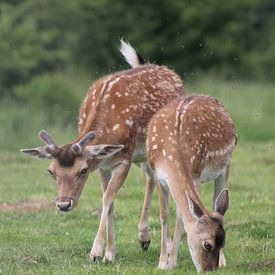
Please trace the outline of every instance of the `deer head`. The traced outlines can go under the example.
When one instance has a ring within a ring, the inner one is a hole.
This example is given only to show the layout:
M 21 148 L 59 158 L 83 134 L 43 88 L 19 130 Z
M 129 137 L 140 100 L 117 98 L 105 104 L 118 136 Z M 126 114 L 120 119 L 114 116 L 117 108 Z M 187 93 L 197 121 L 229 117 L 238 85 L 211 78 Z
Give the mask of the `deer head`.
M 190 253 L 193 261 L 198 271 L 209 271 L 216 270 L 219 266 L 220 250 L 224 247 L 226 234 L 223 225 L 223 217 L 228 208 L 229 203 L 229 199 L 228 190 L 225 189 L 220 193 L 215 202 L 214 208 L 214 212 L 209 212 L 207 213 L 186 193 L 189 209 L 190 214 L 193 220 L 191 224 L 190 228 L 187 233 L 188 244 Z
M 95 132 L 88 132 L 75 143 L 71 144 L 66 144 L 60 147 L 55 142 L 53 138 L 45 130 L 39 131 L 39 136 L 46 145 L 42 147 L 38 147 L 30 149 L 22 149 L 21 152 L 25 153 L 37 159 L 46 160 L 51 160 L 48 170 L 49 174 L 54 178 L 57 183 L 58 197 L 56 200 L 56 206 L 61 211 L 71 211 L 77 204 L 85 183 L 88 177 L 89 173 L 97 169 L 102 161 L 105 160 L 124 148 L 124 145 L 110 145 L 106 144 L 92 145 L 88 145 L 95 137 Z

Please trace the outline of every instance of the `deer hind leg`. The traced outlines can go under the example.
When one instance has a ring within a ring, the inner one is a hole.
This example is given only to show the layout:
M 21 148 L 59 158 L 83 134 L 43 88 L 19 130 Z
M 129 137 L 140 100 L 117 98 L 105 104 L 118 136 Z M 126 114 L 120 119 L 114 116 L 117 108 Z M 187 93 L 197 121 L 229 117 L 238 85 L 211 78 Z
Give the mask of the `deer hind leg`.
M 223 171 L 214 181 L 214 185 L 213 204 L 213 208 L 214 210 L 214 205 L 217 198 L 221 191 L 225 189 L 226 187 L 226 183 L 228 179 L 229 173 L 229 168 L 230 164 L 228 164 Z M 226 266 L 226 260 L 223 251 L 223 249 L 221 249 L 220 252 L 219 263 L 219 267 L 223 267 Z
M 160 184 L 158 181 L 157 185 L 159 194 L 160 210 L 160 218 L 162 230 L 161 239 L 161 251 L 160 255 L 158 268 L 161 269 L 166 269 L 169 267 L 168 264 L 168 256 L 170 247 L 169 227 L 169 193 L 168 186 L 163 186 L 161 182 Z
M 147 162 L 141 164 L 141 168 L 143 171 L 145 175 L 146 181 L 146 187 L 144 201 L 141 215 L 138 227 L 139 238 L 142 250 L 144 251 L 148 250 L 150 244 L 149 227 L 149 210 L 153 192 L 154 190 L 155 185 L 154 180 L 154 175 Z
M 182 235 L 184 227 L 183 225 L 181 213 L 179 208 L 177 208 L 176 213 L 176 221 L 173 239 L 172 245 L 171 246 L 170 253 L 168 261 L 168 267 L 171 268 L 171 269 L 176 267 L 177 263 L 177 259 L 178 251 Z
M 120 188 L 124 181 L 128 173 L 130 166 L 130 160 L 121 162 L 112 172 L 111 178 L 103 195 L 102 201 L 103 207 L 99 226 L 98 231 L 96 236 L 90 253 L 90 257 L 93 262 L 97 262 L 101 261 L 103 252 L 104 232 L 106 224 L 109 228 L 113 228 L 112 220 L 113 218 L 113 203 L 117 192 Z M 110 244 L 109 251 L 105 256 L 107 260 L 113 261 L 115 256 L 115 249 L 112 250 L 113 247 Z M 113 245 L 114 245 L 114 233 L 111 229 L 109 232 L 109 236 Z M 110 216 L 111 212 L 111 218 L 108 225 L 108 220 Z M 107 231 L 108 233 L 108 228 Z

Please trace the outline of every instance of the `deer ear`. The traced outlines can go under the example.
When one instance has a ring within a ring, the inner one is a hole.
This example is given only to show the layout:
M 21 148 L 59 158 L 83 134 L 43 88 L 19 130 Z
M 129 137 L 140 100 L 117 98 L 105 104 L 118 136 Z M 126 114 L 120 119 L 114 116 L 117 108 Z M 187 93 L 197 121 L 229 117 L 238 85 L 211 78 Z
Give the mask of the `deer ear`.
M 214 207 L 214 211 L 219 213 L 224 216 L 229 207 L 229 193 L 228 189 L 225 189 L 221 191 L 221 192 L 218 196 L 215 201 Z
M 52 155 L 47 152 L 45 148 L 46 147 L 36 147 L 38 148 L 26 149 L 22 149 L 20 150 L 21 152 L 29 155 L 36 159 L 43 160 L 47 160 L 52 159 Z
M 124 145 L 113 145 L 102 144 L 98 145 L 94 145 L 88 146 L 85 148 L 85 152 L 87 152 L 88 156 L 88 158 L 92 158 L 103 159 L 107 158 L 113 155 L 118 152 L 124 148 Z
M 201 208 L 189 195 L 187 191 L 185 191 L 188 203 L 189 211 L 191 215 L 195 220 L 199 220 L 202 215 L 204 214 L 202 209 Z

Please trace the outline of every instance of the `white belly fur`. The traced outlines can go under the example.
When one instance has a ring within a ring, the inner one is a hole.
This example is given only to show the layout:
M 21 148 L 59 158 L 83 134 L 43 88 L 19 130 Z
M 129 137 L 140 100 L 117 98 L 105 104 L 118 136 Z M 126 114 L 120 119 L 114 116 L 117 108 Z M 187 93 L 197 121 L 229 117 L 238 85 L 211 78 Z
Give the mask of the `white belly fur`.
M 220 169 L 213 169 L 212 167 L 208 166 L 206 166 L 203 170 L 201 174 L 200 179 L 201 183 L 209 181 L 216 179 L 219 175 L 223 173 L 225 169 L 225 167 L 223 167 Z

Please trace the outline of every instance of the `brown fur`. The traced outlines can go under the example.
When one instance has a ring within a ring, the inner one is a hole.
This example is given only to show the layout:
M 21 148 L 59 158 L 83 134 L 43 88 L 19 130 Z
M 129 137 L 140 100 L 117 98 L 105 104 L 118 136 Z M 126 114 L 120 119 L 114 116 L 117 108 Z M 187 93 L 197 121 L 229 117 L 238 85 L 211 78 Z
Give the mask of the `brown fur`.
M 224 154 L 217 157 L 211 155 L 224 149 L 232 143 L 232 151 L 237 142 L 237 136 L 235 126 L 225 110 L 222 104 L 212 97 L 208 96 L 196 96 L 192 95 L 184 98 L 179 98 L 174 101 L 155 114 L 150 124 L 150 129 L 155 126 L 159 133 L 154 142 L 148 140 L 148 146 L 156 144 L 159 144 L 159 150 L 150 150 L 149 160 L 153 163 L 157 162 L 157 158 L 162 158 L 162 149 L 177 151 L 181 160 L 185 162 L 186 167 L 191 170 L 194 177 L 199 176 L 206 164 L 214 167 L 221 166 L 226 160 Z M 182 111 L 191 101 L 192 103 L 188 108 L 181 119 Z M 151 129 L 149 130 L 151 137 L 155 136 Z M 177 109 L 181 102 L 182 105 L 177 114 Z M 180 119 L 180 123 L 177 125 L 177 118 Z M 169 140 L 170 135 L 174 143 Z M 178 144 L 180 144 L 180 150 L 178 151 Z M 165 118 L 169 123 L 164 122 Z M 164 138 L 164 142 L 160 141 Z M 169 135 L 171 131 L 173 134 Z M 164 117 L 161 116 L 163 113 Z M 192 157 L 193 160 L 191 164 Z
M 97 81 L 91 88 L 85 100 L 82 105 L 79 116 L 80 120 L 79 128 L 80 132 L 80 137 L 92 130 L 96 131 L 96 138 L 92 144 L 102 143 L 123 144 L 127 147 L 133 147 L 132 143 L 133 139 L 137 142 L 144 142 L 146 126 L 153 114 L 164 105 L 183 94 L 183 88 L 182 83 L 179 77 L 165 67 L 153 65 L 145 65 L 140 67 L 117 73 L 113 75 L 107 76 Z M 113 125 L 120 124 L 119 129 L 113 131 Z M 134 123 L 130 126 L 124 122 L 128 119 Z

